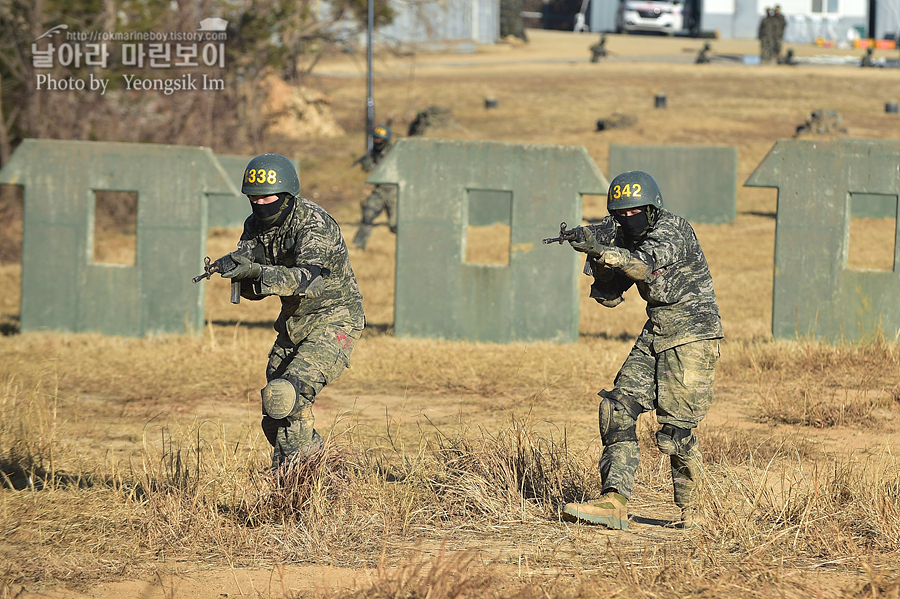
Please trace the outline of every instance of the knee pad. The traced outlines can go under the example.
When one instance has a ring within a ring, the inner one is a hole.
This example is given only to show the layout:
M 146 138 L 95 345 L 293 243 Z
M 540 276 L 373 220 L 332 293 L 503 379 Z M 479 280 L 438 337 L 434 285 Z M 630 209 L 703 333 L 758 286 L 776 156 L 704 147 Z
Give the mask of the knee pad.
M 669 424 L 664 424 L 660 430 L 656 433 L 656 442 L 659 449 L 663 454 L 670 455 L 676 455 L 680 457 L 687 457 L 697 442 L 695 437 L 692 432 L 692 429 L 685 429 Z
M 294 409 L 297 403 L 298 395 L 294 386 L 287 380 L 279 378 L 271 381 L 261 390 L 262 404 L 263 413 L 273 419 L 279 420 L 287 417 Z
M 625 441 L 637 442 L 636 427 L 636 420 L 640 412 L 640 405 L 629 398 L 622 399 L 612 392 L 608 392 L 604 390 L 599 393 L 602 398 L 599 408 L 599 423 L 601 438 L 604 446 L 608 446 Z M 621 413 L 617 418 L 616 412 Z

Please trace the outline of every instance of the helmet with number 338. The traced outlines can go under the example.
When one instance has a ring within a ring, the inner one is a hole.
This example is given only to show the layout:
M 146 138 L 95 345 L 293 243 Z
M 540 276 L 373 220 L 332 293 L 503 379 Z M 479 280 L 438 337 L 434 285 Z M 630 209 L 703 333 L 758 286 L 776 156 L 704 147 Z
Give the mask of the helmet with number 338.
M 300 184 L 298 174 L 291 160 L 282 155 L 270 153 L 260 155 L 252 159 L 246 167 L 242 181 L 241 192 L 246 195 L 252 195 L 267 196 L 285 192 L 297 197 L 300 193 Z
M 616 176 L 610 184 L 607 199 L 607 209 L 611 215 L 617 210 L 621 210 L 646 206 L 663 207 L 663 199 L 659 188 L 652 176 L 642 171 L 627 171 Z

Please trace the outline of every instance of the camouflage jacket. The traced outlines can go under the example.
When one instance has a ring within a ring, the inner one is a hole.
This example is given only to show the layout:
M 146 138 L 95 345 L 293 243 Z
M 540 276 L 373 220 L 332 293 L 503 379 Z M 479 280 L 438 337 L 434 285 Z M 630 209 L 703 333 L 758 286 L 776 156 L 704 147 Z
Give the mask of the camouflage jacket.
M 641 296 L 647 303 L 648 327 L 654 336 L 653 349 L 658 352 L 693 341 L 724 337 L 711 276 L 707 262 L 691 225 L 684 219 L 664 209 L 660 209 L 657 221 L 645 238 L 637 247 L 630 247 L 620 229 L 612 245 L 628 249 L 634 257 L 650 266 L 651 271 L 645 280 L 633 281 L 620 270 L 599 265 L 591 259 L 588 264 L 595 279 L 590 295 L 599 302 L 611 307 L 621 302 L 623 293 L 635 283 Z M 601 224 L 610 225 L 606 221 L 616 222 L 609 215 Z
M 378 151 L 374 149 L 364 157 L 360 164 L 364 172 L 370 172 L 374 170 L 375 166 L 387 156 L 393 147 L 393 142 L 388 142 Z
M 320 206 L 299 196 L 285 221 L 279 226 L 261 230 L 253 214 L 246 220 L 238 249 L 252 256 L 252 260 L 262 265 L 260 279 L 242 282 L 241 295 L 247 299 L 256 300 L 273 295 L 281 297 L 282 309 L 275 325 L 277 331 L 288 336 L 293 343 L 301 342 L 317 324 L 334 324 L 350 330 L 363 330 L 365 322 L 361 295 L 349 259 L 348 251 L 337 222 Z M 317 298 L 306 298 L 303 294 L 316 273 L 316 268 L 320 269 L 325 283 L 325 291 Z

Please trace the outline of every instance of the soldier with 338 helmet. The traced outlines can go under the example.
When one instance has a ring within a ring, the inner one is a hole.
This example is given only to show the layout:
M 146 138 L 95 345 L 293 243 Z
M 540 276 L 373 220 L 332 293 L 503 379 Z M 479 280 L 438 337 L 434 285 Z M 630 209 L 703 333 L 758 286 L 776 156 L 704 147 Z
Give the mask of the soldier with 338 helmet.
M 608 188 L 608 219 L 615 221 L 616 233 L 612 245 L 602 245 L 587 226 L 578 230 L 583 232 L 570 246 L 588 256 L 586 268 L 594 278 L 590 297 L 610 308 L 623 302 L 622 294 L 634 284 L 647 305 L 648 320 L 616 377 L 613 390 L 600 392 L 599 419 L 603 450 L 599 465 L 603 495 L 593 501 L 567 504 L 562 511 L 565 518 L 621 530 L 628 526 L 627 503 L 631 496 L 640 455 L 635 421 L 641 413 L 654 411 L 662 429 L 655 436 L 659 450 L 670 457 L 675 503 L 681 510 L 681 520 L 686 527 L 702 523 L 698 508 L 698 480 L 703 459 L 694 430 L 709 410 L 713 397 L 714 371 L 723 332 L 709 267 L 694 231 L 686 220 L 664 209 L 660 189 L 651 175 L 641 171 L 628 171 L 615 177 Z
M 295 457 L 312 454 L 322 446 L 322 437 L 315 431 L 312 407 L 318 393 L 348 367 L 351 352 L 365 325 L 362 299 L 349 259 L 348 251 L 337 222 L 320 206 L 301 197 L 299 180 L 295 167 L 289 159 L 279 154 L 263 154 L 249 161 L 243 177 L 242 191 L 251 201 L 252 215 L 247 218 L 237 250 L 215 261 L 224 277 L 240 281 L 241 295 L 251 301 L 278 295 L 282 309 L 274 325 L 277 337 L 268 357 L 266 372 L 267 385 L 261 390 L 264 435 L 273 447 L 273 466 L 277 467 Z

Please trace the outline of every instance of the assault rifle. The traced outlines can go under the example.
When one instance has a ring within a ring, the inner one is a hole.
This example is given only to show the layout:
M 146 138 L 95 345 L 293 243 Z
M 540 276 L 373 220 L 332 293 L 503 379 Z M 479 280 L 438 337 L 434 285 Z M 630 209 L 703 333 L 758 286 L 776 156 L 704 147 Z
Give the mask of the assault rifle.
M 577 227 L 567 231 L 567 224 L 564 220 L 560 225 L 559 237 L 553 238 L 544 238 L 542 241 L 543 244 L 551 244 L 555 242 L 561 244 L 565 241 L 573 241 L 577 240 L 581 227 Z
M 369 153 L 367 152 L 358 158 L 352 163 L 350 168 L 351 168 L 363 162 L 369 155 Z
M 203 279 L 209 280 L 212 275 L 218 273 L 227 272 L 237 265 L 232 259 L 231 266 L 223 271 L 217 263 L 212 263 L 210 257 L 206 256 L 204 260 L 204 273 L 192 278 L 193 283 L 197 283 Z M 232 280 L 231 285 L 231 304 L 240 304 L 241 282 L 237 280 Z
M 585 227 L 577 227 L 567 230 L 567 223 L 563 221 L 560 225 L 559 236 L 555 238 L 546 238 L 542 240 L 542 244 L 551 244 L 555 242 L 561 244 L 565 241 L 575 241 L 584 240 L 583 228 L 589 228 L 594 235 L 598 242 L 604 245 L 612 245 L 615 239 L 616 233 L 616 225 L 611 220 L 604 224 L 592 224 Z

